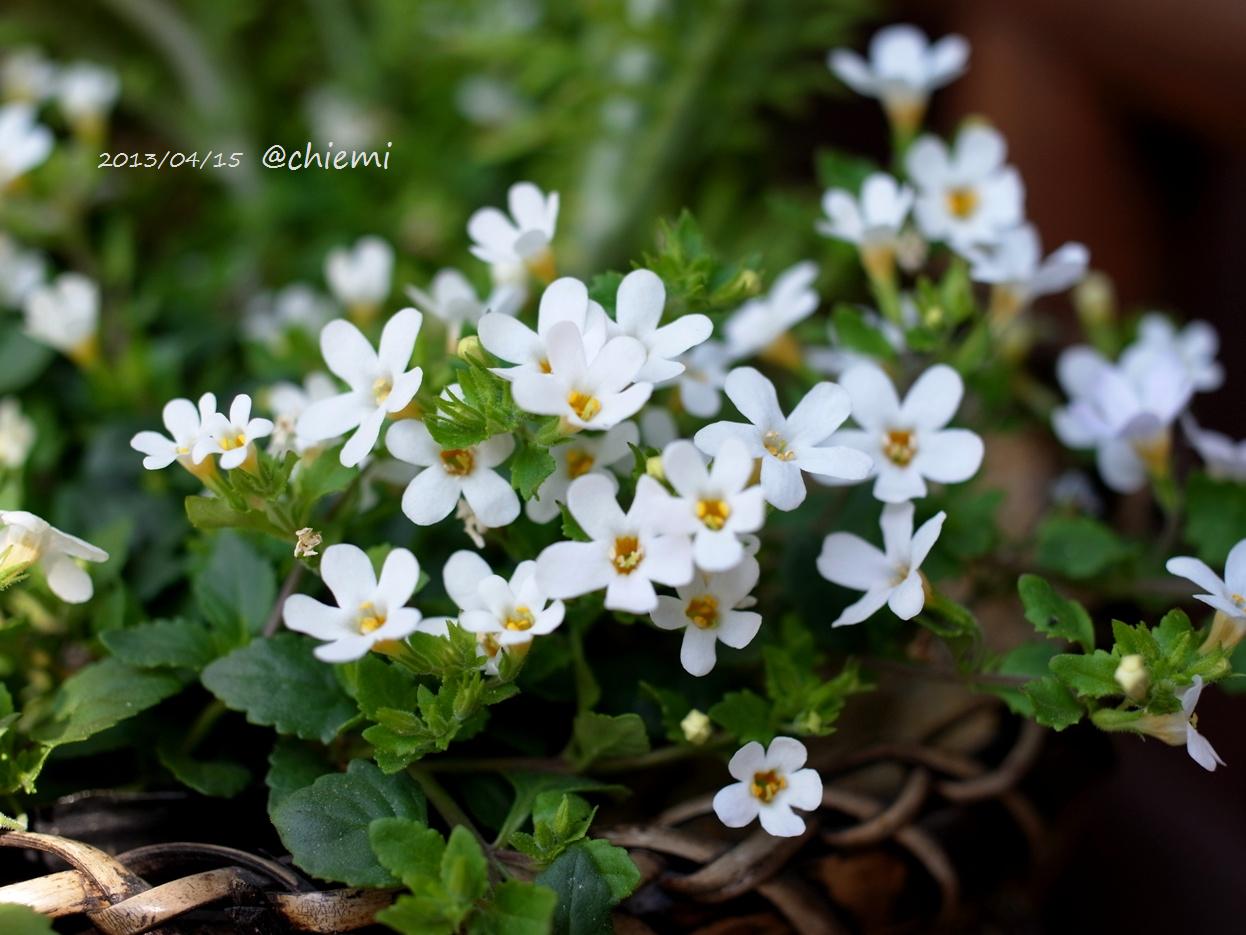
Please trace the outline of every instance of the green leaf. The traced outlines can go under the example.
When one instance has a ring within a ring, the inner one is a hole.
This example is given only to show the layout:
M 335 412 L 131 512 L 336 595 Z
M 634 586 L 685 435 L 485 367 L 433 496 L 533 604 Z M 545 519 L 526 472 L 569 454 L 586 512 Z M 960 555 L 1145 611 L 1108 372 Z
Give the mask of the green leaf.
M 549 887 L 512 880 L 500 884 L 495 889 L 490 900 L 480 913 L 473 917 L 468 928 L 469 935 L 545 935 L 550 931 L 557 902 L 557 894 Z
M 727 694 L 707 712 L 711 719 L 737 738 L 742 745 L 753 740 L 768 745 L 774 734 L 771 708 L 763 698 L 748 690 Z
M 275 526 L 263 512 L 255 510 L 240 510 L 236 509 L 220 498 L 201 495 L 192 495 L 185 498 L 184 506 L 187 517 L 192 526 L 204 531 L 238 529 L 262 533 L 283 540 L 289 539 L 288 532 Z
M 880 170 L 874 161 L 850 151 L 827 147 L 819 148 L 815 156 L 815 165 L 820 187 L 842 189 L 857 195 L 866 177 Z
M 439 832 L 411 819 L 390 817 L 374 819 L 369 826 L 369 840 L 373 851 L 382 865 L 412 890 L 423 880 L 440 877 L 443 854 L 446 847 L 445 840 Z
M 534 880 L 557 893 L 558 901 L 553 920 L 553 931 L 559 935 L 605 935 L 612 931 L 610 916 L 612 908 L 629 895 L 640 881 L 640 874 L 627 852 L 601 839 L 578 842 L 565 852 Z
M 609 715 L 588 711 L 582 711 L 576 716 L 573 726 L 573 735 L 568 757 L 578 770 L 598 760 L 609 757 L 623 757 L 640 755 L 649 751 L 650 744 L 643 720 L 636 714 Z
M 1191 475 L 1187 489 L 1185 539 L 1195 550 L 1200 558 L 1216 568 L 1222 568 L 1232 547 L 1241 539 L 1246 526 L 1246 485 L 1232 480 L 1215 480 L 1202 472 Z
M 310 463 L 305 462 L 297 477 L 297 495 L 307 508 L 325 496 L 342 491 L 359 475 L 359 468 L 342 466 L 340 459 L 340 446 L 320 451 Z
M 1082 718 L 1083 708 L 1064 685 L 1054 675 L 1048 675 L 1025 685 L 1022 690 L 1033 706 L 1035 720 L 1040 724 L 1060 731 L 1076 723 Z
M 615 794 L 627 793 L 625 787 L 607 784 L 591 779 L 560 773 L 517 772 L 504 775 L 515 791 L 515 797 L 498 833 L 498 840 L 504 844 L 509 841 L 512 834 L 520 828 L 533 812 L 536 801 L 543 794 L 557 794 L 575 792 L 601 792 Z
M 230 633 L 259 634 L 274 606 L 277 590 L 274 572 L 269 562 L 238 534 L 226 531 L 215 536 L 207 562 L 195 574 L 193 580 L 196 602 L 205 619 L 212 625 Z
M 479 841 L 466 827 L 459 825 L 453 828 L 442 854 L 440 876 L 447 890 L 461 904 L 470 904 L 483 897 L 488 885 L 488 862 Z
M 357 759 L 351 761 L 346 772 L 322 776 L 311 785 L 295 791 L 276 807 L 272 817 L 274 825 L 297 866 L 316 877 L 353 886 L 390 886 L 396 881 L 394 875 L 382 865 L 373 852 L 369 836 L 370 825 L 375 819 L 395 817 L 426 823 L 426 808 L 422 790 L 407 774 L 385 775 L 373 762 Z
M 227 760 L 198 760 L 179 750 L 162 746 L 157 748 L 158 759 L 180 782 L 205 796 L 231 798 L 247 787 L 251 778 L 249 770 L 240 763 Z
M 1056 656 L 1050 660 L 1050 669 L 1066 686 L 1079 696 L 1091 698 L 1099 698 L 1120 695 L 1124 692 L 1114 676 L 1121 660 L 1101 649 L 1090 655 L 1065 654 Z
M 662 723 L 667 739 L 676 743 L 687 743 L 681 723 L 693 707 L 689 701 L 677 692 L 641 681 L 639 685 L 640 689 L 653 700 L 658 707 Z
M 32 731 L 31 736 L 40 742 L 53 746 L 84 740 L 149 708 L 180 691 L 185 683 L 176 673 L 138 669 L 114 658 L 108 658 L 85 667 L 65 681 L 58 691 L 52 705 L 51 721 Z
M 56 935 L 51 920 L 40 913 L 23 905 L 13 904 L 0 904 L 0 930 L 7 935 Z
M 514 847 L 543 864 L 548 864 L 571 844 L 585 837 L 597 810 L 578 795 L 555 792 L 545 792 L 538 796 L 533 813 L 534 833 L 530 835 L 518 832 L 511 836 L 511 842 Z
M 1109 527 L 1089 517 L 1054 515 L 1048 517 L 1040 524 L 1037 535 L 1036 560 L 1040 566 L 1073 579 L 1081 580 L 1096 577 L 1115 565 L 1132 557 L 1137 549 L 1123 540 Z
M 1039 678 L 1050 672 L 1050 660 L 1060 651 L 1052 642 L 1046 640 L 1021 644 L 999 659 L 993 670 L 1001 675 Z M 1022 690 L 1022 683 L 1014 687 L 984 683 L 981 688 L 1001 698 L 1015 714 L 1028 718 L 1034 718 L 1033 704 Z
M 281 733 L 327 743 L 356 715 L 356 706 L 340 685 L 332 666 L 314 658 L 312 641 L 291 633 L 280 633 L 271 638 L 258 640 L 211 663 L 202 673 L 203 684 L 230 709 L 245 713 L 249 723 L 274 727 Z
M 50 348 L 27 337 L 16 323 L 0 323 L 0 394 L 7 394 L 24 388 L 34 381 L 50 363 L 54 355 Z
M 106 631 L 101 636 L 102 642 L 115 657 L 130 665 L 146 668 L 168 667 L 201 670 L 229 647 L 222 635 L 194 622 L 179 619 L 148 622 L 126 628 Z
M 1047 636 L 1066 640 L 1079 645 L 1088 653 L 1094 650 L 1094 630 L 1091 618 L 1081 604 L 1058 594 L 1046 580 L 1036 575 L 1026 574 L 1018 579 L 1018 591 L 1025 609 L 1026 619 Z
M 524 439 L 510 460 L 510 482 L 524 500 L 528 500 L 533 497 L 540 486 L 556 469 L 556 461 L 547 449 Z
M 869 323 L 860 309 L 844 303 L 835 306 L 832 316 L 832 324 L 836 346 L 855 351 L 882 360 L 891 360 L 896 352 L 883 332 Z
M 330 771 L 331 765 L 320 748 L 312 744 L 287 737 L 278 737 L 268 759 L 269 767 L 265 780 L 269 790 L 267 809 L 270 818 L 276 808 L 292 793 L 313 783 L 316 779 Z

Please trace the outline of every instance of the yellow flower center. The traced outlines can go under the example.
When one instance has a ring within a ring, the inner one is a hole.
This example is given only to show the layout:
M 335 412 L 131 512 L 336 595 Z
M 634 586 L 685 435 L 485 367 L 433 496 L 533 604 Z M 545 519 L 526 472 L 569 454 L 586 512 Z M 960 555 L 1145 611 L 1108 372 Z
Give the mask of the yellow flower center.
M 948 211 L 955 217 L 963 220 L 972 216 L 978 208 L 980 203 L 980 197 L 977 191 L 971 187 L 958 187 L 947 190 L 946 201 Z
M 710 629 L 717 626 L 719 615 L 717 598 L 711 594 L 704 594 L 689 601 L 685 610 L 685 614 L 691 622 L 699 629 Z
M 222 450 L 228 451 L 243 447 L 247 444 L 247 439 L 245 433 L 238 433 L 233 436 L 228 436 L 221 438 L 219 443 Z
M 795 452 L 788 450 L 786 440 L 775 431 L 769 431 L 763 437 L 763 444 L 767 452 L 780 461 L 792 461 L 795 457 Z
M 453 476 L 465 476 L 473 471 L 474 463 L 474 454 L 472 449 L 449 449 L 441 451 L 440 456 L 445 472 Z
M 388 377 L 378 377 L 373 384 L 372 390 L 375 401 L 377 405 L 384 405 L 391 393 L 393 388 L 393 381 Z
M 644 560 L 644 552 L 636 536 L 622 536 L 616 538 L 609 554 L 610 561 L 618 573 L 625 575 L 630 574 Z
M 779 792 L 787 788 L 788 784 L 785 777 L 774 769 L 755 773 L 750 788 L 750 793 L 764 803 L 770 803 Z
M 709 529 L 717 531 L 723 528 L 731 514 L 731 508 L 725 500 L 719 499 L 702 499 L 697 502 L 695 508 L 697 518 Z
M 491 659 L 495 657 L 501 649 L 501 645 L 493 635 L 488 633 L 478 634 L 478 644 L 484 651 L 487 658 Z
M 569 478 L 575 479 L 589 472 L 595 464 L 595 457 L 590 453 L 577 449 L 569 449 L 566 456 L 567 470 Z
M 915 434 L 912 430 L 892 429 L 885 434 L 882 447 L 883 454 L 895 464 L 902 467 L 906 466 L 913 460 L 917 451 Z
M 528 607 L 523 605 L 519 605 L 514 608 L 504 621 L 504 625 L 507 630 L 520 632 L 529 630 L 534 625 L 535 620 L 534 616 Z
M 369 601 L 360 605 L 357 624 L 360 634 L 366 634 L 371 633 L 385 624 L 386 616 L 382 613 L 378 612 L 373 603 Z
M 1246 597 L 1240 594 L 1235 593 L 1231 595 L 1231 602 L 1237 607 L 1241 609 L 1246 609 Z
M 542 374 L 548 374 L 552 372 L 551 364 L 547 358 L 541 358 L 538 362 L 538 366 Z
M 601 403 L 596 397 L 573 390 L 567 395 L 567 402 L 578 417 L 583 421 L 589 421 L 601 411 Z

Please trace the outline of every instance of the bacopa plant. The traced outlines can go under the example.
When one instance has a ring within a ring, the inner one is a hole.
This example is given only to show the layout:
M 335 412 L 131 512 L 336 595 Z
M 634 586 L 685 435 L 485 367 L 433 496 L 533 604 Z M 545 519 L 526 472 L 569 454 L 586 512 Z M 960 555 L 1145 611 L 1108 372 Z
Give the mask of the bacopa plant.
M 818 752 L 887 665 L 918 685 L 930 674 L 1000 698 L 1018 716 L 1060 732 L 1077 725 L 1180 745 L 1206 771 L 1223 765 L 1210 740 L 1229 726 L 1197 721 L 1199 695 L 1234 675 L 1234 653 L 1246 633 L 1246 448 L 1192 422 L 1190 402 L 1223 381 L 1211 327 L 1120 313 L 1080 243 L 1044 255 L 1000 133 L 976 120 L 945 140 L 923 128 L 928 96 L 966 69 L 968 44 L 896 25 L 874 35 L 868 57 L 836 49 L 828 66 L 850 90 L 879 100 L 893 133 L 889 169 L 838 151 L 818 158 L 826 192 L 802 208 L 824 251 L 730 256 L 712 247 L 691 212 L 659 223 L 653 244 L 622 267 L 565 275 L 560 196 L 537 181 L 514 181 L 503 202 L 459 218 L 460 245 L 482 264 L 403 282 L 388 238 L 368 236 L 323 258 L 330 295 L 295 285 L 248 309 L 215 384 L 175 383 L 140 315 L 109 319 L 109 297 L 76 246 L 45 255 L 12 235 L 0 240 L 2 300 L 25 316 L 22 343 L 5 345 L 0 370 L 47 366 L 50 348 L 73 363 L 0 403 L 0 574 L 4 656 L 0 774 L 9 827 L 22 827 L 44 771 L 74 752 L 132 750 L 133 781 L 178 782 L 205 796 L 230 797 L 266 784 L 269 820 L 297 866 L 322 881 L 402 891 L 376 918 L 398 932 L 590 931 L 641 879 L 628 853 L 599 834 L 598 808 L 642 789 L 631 810 L 651 815 L 675 803 L 628 778 L 682 760 L 723 826 L 798 837 L 824 800 Z M 14 212 L 47 162 L 105 135 L 119 82 L 106 70 L 67 74 L 40 91 L 44 59 L 8 58 L 5 87 L 30 86 L 25 100 L 0 107 L 0 180 Z M 1026 492 L 993 463 L 993 446 L 1018 437 L 1037 448 L 1064 446 L 1064 467 L 1024 531 L 999 520 Z M 91 517 L 92 478 L 128 460 L 130 516 L 60 530 L 38 515 Z M 1073 288 L 1081 331 L 1048 367 L 1061 323 L 1034 302 Z M 1004 646 L 977 607 L 1004 594 L 1030 638 Z M 101 417 L 67 438 L 45 399 L 57 393 Z M 88 444 L 95 457 L 58 499 L 55 466 Z M 1114 502 L 1149 500 L 1129 530 L 1110 521 Z M 139 424 L 158 387 L 170 388 L 160 423 Z M 1184 473 L 1176 454 L 1188 443 L 1204 466 Z

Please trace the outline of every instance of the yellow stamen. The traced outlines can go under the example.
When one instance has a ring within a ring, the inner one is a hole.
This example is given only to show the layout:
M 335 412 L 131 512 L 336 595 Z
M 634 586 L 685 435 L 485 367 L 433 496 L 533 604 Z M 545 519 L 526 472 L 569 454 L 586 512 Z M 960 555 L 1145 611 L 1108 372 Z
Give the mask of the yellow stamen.
M 784 438 L 774 431 L 769 431 L 763 437 L 763 444 L 765 448 L 772 456 L 781 461 L 792 461 L 795 457 L 795 453 L 787 448 L 787 444 Z
M 568 450 L 566 457 L 568 478 L 575 479 L 589 472 L 595 464 L 595 456 L 585 451 L 573 448 Z
M 486 657 L 490 659 L 494 658 L 502 648 L 496 637 L 488 633 L 478 634 L 477 638 L 479 647 L 484 650 Z
M 444 450 L 440 453 L 444 471 L 453 476 L 464 476 L 472 472 L 474 465 L 474 454 L 472 449 L 450 449 Z
M 714 595 L 707 593 L 690 600 L 684 613 L 692 623 L 700 629 L 710 629 L 716 627 L 719 621 L 718 600 Z
M 548 374 L 552 372 L 551 364 L 547 358 L 541 358 L 538 362 L 538 366 L 542 374 Z
M 751 794 L 764 803 L 770 803 L 779 792 L 787 788 L 788 784 L 785 776 L 772 769 L 755 773 L 750 789 Z
M 361 634 L 368 634 L 378 629 L 385 624 L 386 618 L 384 614 L 378 612 L 372 602 L 368 601 L 360 605 L 357 626 Z
M 243 447 L 247 444 L 247 439 L 245 433 L 237 433 L 236 435 L 224 437 L 220 439 L 219 444 L 222 450 L 228 451 Z
M 384 405 L 391 393 L 393 388 L 393 381 L 389 377 L 383 376 L 376 379 L 373 384 L 372 389 L 374 399 L 377 405 Z
M 883 454 L 896 465 L 903 467 L 910 464 L 917 452 L 915 433 L 911 430 L 897 429 L 891 429 L 885 434 L 882 447 Z
M 625 575 L 630 574 L 644 560 L 644 552 L 636 536 L 621 536 L 616 539 L 609 553 L 610 561 L 618 573 Z
M 949 189 L 946 194 L 946 202 L 949 213 L 962 220 L 970 218 L 977 210 L 980 202 L 980 197 L 977 191 L 969 186 Z
M 591 421 L 601 410 L 601 403 L 596 397 L 573 390 L 567 395 L 567 402 L 577 416 L 583 421 Z
M 731 514 L 731 508 L 725 500 L 719 499 L 703 499 L 696 503 L 695 510 L 697 518 L 708 528 L 715 531 L 719 531 L 723 528 Z
M 505 620 L 504 625 L 507 630 L 524 632 L 528 630 L 535 624 L 535 617 L 527 606 L 520 605 L 515 607 Z

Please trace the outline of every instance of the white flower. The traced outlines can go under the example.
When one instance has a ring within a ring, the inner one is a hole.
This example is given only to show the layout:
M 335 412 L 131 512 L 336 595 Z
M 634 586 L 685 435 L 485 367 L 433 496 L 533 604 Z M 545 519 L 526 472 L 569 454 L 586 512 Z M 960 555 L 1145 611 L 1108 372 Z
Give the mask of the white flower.
M 459 623 L 467 631 L 482 635 L 487 634 L 503 647 L 526 644 L 534 637 L 550 633 L 561 624 L 565 611 L 564 603 L 557 600 L 551 602 L 537 582 L 535 561 L 526 561 L 519 564 L 509 581 L 497 575 L 491 575 L 480 581 L 477 588 L 481 607 L 466 610 L 459 616 Z
M 228 416 L 220 412 L 213 413 L 203 420 L 200 436 L 193 446 L 192 459 L 196 465 L 210 454 L 219 455 L 218 463 L 221 468 L 229 470 L 245 465 L 254 458 L 254 443 L 271 434 L 274 425 L 269 419 L 251 417 L 252 402 L 250 396 L 243 394 L 235 397 L 231 404 Z
M 25 330 L 30 337 L 77 359 L 90 358 L 98 327 L 99 307 L 99 291 L 97 285 L 85 276 L 71 272 L 61 274 L 51 283 L 37 288 L 27 296 L 25 304 Z
M 402 510 L 414 524 L 424 526 L 437 523 L 453 512 L 461 497 L 465 499 L 481 523 L 490 528 L 506 526 L 517 518 L 520 508 L 518 496 L 511 485 L 494 470 L 509 457 L 514 448 L 514 439 L 508 434 L 496 435 L 472 447 L 457 449 L 444 449 L 434 441 L 423 422 L 404 419 L 389 430 L 386 441 L 390 453 L 398 459 L 424 468 L 407 486 L 402 499 Z
M 301 331 L 308 334 L 316 333 L 335 316 L 330 299 L 304 282 L 290 284 L 273 294 L 261 294 L 250 301 L 246 307 L 242 324 L 244 333 L 248 339 L 276 347 L 289 331 Z
M 267 395 L 267 404 L 274 417 L 274 427 L 269 447 L 270 454 L 280 457 L 290 450 L 302 454 L 320 444 L 299 437 L 297 431 L 298 422 L 304 412 L 313 404 L 338 395 L 336 386 L 328 375 L 321 372 L 313 372 L 306 377 L 302 386 L 289 382 L 280 382 L 270 388 Z
M 975 125 L 966 128 L 959 134 L 951 151 L 943 141 L 928 135 L 917 140 L 909 150 L 906 161 L 910 179 L 919 191 L 914 210 L 919 227 L 928 238 L 947 241 L 960 250 L 972 245 L 993 243 L 1004 233 L 1022 223 L 1024 190 L 1019 176 L 1014 168 L 1005 165 L 1006 147 L 1002 137 L 990 127 Z
M 833 627 L 857 624 L 868 618 L 886 604 L 899 619 L 910 620 L 924 608 L 925 596 L 920 567 L 939 536 L 946 514 L 941 511 L 913 532 L 914 506 L 910 503 L 884 505 L 880 519 L 884 543 L 883 551 L 854 534 L 834 533 L 826 537 L 816 565 L 819 573 L 834 584 L 864 592 L 860 599 L 846 608 L 833 623 Z
M 60 531 L 32 513 L 21 511 L 0 511 L 0 577 L 7 571 L 24 571 L 37 563 L 42 563 L 50 591 L 66 603 L 84 603 L 93 596 L 93 583 L 89 575 L 76 563 L 75 558 L 98 563 L 109 558 L 107 552 L 83 540 Z
M 337 544 L 325 549 L 320 566 L 320 575 L 338 605 L 329 605 L 302 594 L 291 595 L 285 602 L 282 613 L 286 627 L 325 642 L 315 649 L 315 656 L 325 662 L 341 663 L 361 658 L 378 642 L 403 638 L 416 630 L 421 622 L 420 611 L 405 606 L 415 591 L 419 578 L 419 563 L 409 550 L 401 548 L 392 550 L 386 558 L 378 581 L 371 560 L 362 549 L 350 544 Z
M 1157 355 L 1147 368 L 1115 366 L 1089 347 L 1077 346 L 1063 352 L 1056 367 L 1059 380 L 1071 402 L 1053 413 L 1053 428 L 1062 442 L 1072 448 L 1095 448 L 1098 469 L 1105 483 L 1114 490 L 1125 494 L 1141 489 L 1146 483 L 1148 472 L 1161 473 L 1166 469 L 1171 440 L 1170 426 L 1189 401 L 1193 389 L 1183 365 L 1172 355 Z
M 422 321 L 422 314 L 412 307 L 395 314 L 384 326 L 378 350 L 374 350 L 362 332 L 351 323 L 338 319 L 326 325 L 319 336 L 322 354 L 329 370 L 349 385 L 349 391 L 312 404 L 300 415 L 296 430 L 301 441 L 310 444 L 338 437 L 356 429 L 341 451 L 340 460 L 344 466 L 356 466 L 373 450 L 387 416 L 400 412 L 410 404 L 422 381 L 422 369 L 418 366 L 408 369 Z
M 776 278 L 768 293 L 748 301 L 729 317 L 724 326 L 727 346 L 735 358 L 748 357 L 764 349 L 780 338 L 793 326 L 813 313 L 818 305 L 818 297 L 812 286 L 818 272 L 816 264 L 811 261 L 803 261 L 787 269 Z
M 511 315 L 493 312 L 483 315 L 478 324 L 478 335 L 482 346 L 493 355 L 516 366 L 494 369 L 504 379 L 513 380 L 525 373 L 550 373 L 550 364 L 547 343 L 550 330 L 559 323 L 570 322 L 584 336 L 587 352 L 594 353 L 606 342 L 608 319 L 600 304 L 590 301 L 585 283 L 570 277 L 563 277 L 550 284 L 543 293 L 539 305 L 537 327 L 535 331 Z
M 941 483 L 961 483 L 978 471 L 985 451 L 981 438 L 970 430 L 945 428 L 959 407 L 963 394 L 963 380 L 953 368 L 942 364 L 931 367 L 918 378 L 901 403 L 889 378 L 876 364 L 866 363 L 857 365 L 842 375 L 841 384 L 852 400 L 852 417 L 860 428 L 836 432 L 831 441 L 866 452 L 873 460 L 875 474 L 874 497 L 888 503 L 902 502 L 927 495 L 927 479 Z
M 493 573 L 487 562 L 476 553 L 461 549 L 450 556 L 443 569 L 443 582 L 448 595 L 460 609 L 458 621 L 462 627 L 462 617 L 469 613 L 487 610 L 481 589 L 483 582 L 492 577 Z M 477 633 L 477 655 L 481 662 L 481 668 L 487 675 L 497 675 L 501 654 L 507 647 L 491 632 Z M 442 637 L 448 636 L 448 624 L 456 618 L 450 617 L 424 618 L 419 631 Z
M 679 597 L 659 596 L 657 606 L 650 614 L 655 625 L 665 630 L 685 630 L 680 655 L 682 667 L 691 675 L 703 676 L 712 670 L 716 662 L 716 644 L 720 641 L 731 648 L 740 649 L 748 645 L 760 630 L 762 615 L 746 609 L 756 603 L 750 595 L 760 576 L 760 564 L 750 556 L 745 556 L 738 565 L 725 571 L 714 573 L 698 570 L 691 583 L 675 588 Z
M 25 47 L 14 51 L 6 56 L 0 70 L 0 90 L 7 101 L 40 104 L 55 91 L 57 72 L 56 65 L 44 55 L 42 51 L 33 47 Z
M 14 397 L 0 398 L 0 468 L 18 469 L 24 465 L 35 440 L 35 430 L 33 422 L 23 415 L 19 401 Z
M 1192 419 L 1187 417 L 1182 422 L 1185 433 L 1192 446 L 1203 461 L 1208 474 L 1213 478 L 1233 480 L 1240 483 L 1246 481 L 1246 441 L 1236 442 L 1225 434 L 1200 428 Z
M 528 500 L 525 506 L 526 515 L 535 522 L 546 524 L 560 514 L 559 503 L 565 503 L 569 486 L 576 478 L 592 473 L 602 475 L 613 481 L 614 477 L 606 468 L 632 457 L 631 446 L 639 443 L 638 427 L 633 421 L 619 423 L 600 435 L 578 434 L 570 440 L 551 449 L 555 462 L 555 469 L 543 482 L 532 499 Z
M 390 294 L 394 262 L 394 252 L 391 246 L 378 236 L 361 237 L 352 248 L 338 248 L 330 251 L 326 258 L 325 275 L 331 291 L 339 302 L 360 317 L 369 318 Z
M 901 24 L 886 27 L 875 34 L 871 41 L 869 63 L 852 50 L 834 49 L 827 58 L 832 72 L 857 93 L 880 100 L 894 125 L 909 132 L 920 124 L 931 92 L 951 82 L 964 72 L 969 54 L 969 45 L 963 37 L 953 34 L 931 43 L 922 31 L 911 25 Z
M 634 613 L 650 613 L 658 604 L 653 582 L 673 586 L 688 584 L 693 574 L 691 543 L 687 536 L 665 534 L 673 498 L 650 476 L 640 476 L 633 502 L 626 515 L 618 506 L 613 481 L 596 473 L 573 480 L 567 495 L 567 508 L 591 541 L 557 543 L 544 549 L 537 560 L 537 581 L 551 597 L 566 599 L 606 588 L 605 608 Z
M 1035 298 L 1064 291 L 1085 278 L 1089 261 L 1089 251 L 1080 243 L 1067 242 L 1044 260 L 1039 235 L 1033 225 L 1025 224 L 999 236 L 992 249 L 970 248 L 967 252 L 972 263 L 970 277 L 977 282 L 992 284 L 998 293 L 993 303 L 1006 305 L 1001 311 L 1015 311 L 1026 308 Z
M 821 235 L 849 242 L 857 246 L 863 263 L 872 277 L 886 279 L 892 274 L 904 223 L 913 205 L 914 193 L 907 185 L 901 185 L 888 173 L 873 173 L 863 182 L 859 199 L 844 189 L 832 189 L 825 192 L 821 203 L 827 219 L 817 221 L 816 228 Z
M 755 741 L 748 743 L 733 755 L 728 765 L 728 773 L 739 781 L 720 790 L 713 798 L 714 811 L 723 824 L 732 828 L 744 827 L 759 818 L 762 826 L 770 835 L 795 838 L 805 831 L 805 821 L 793 812 L 793 808 L 809 811 L 820 807 L 824 785 L 815 769 L 804 768 L 808 751 L 800 741 L 787 737 L 775 737 L 768 749 Z
M 501 286 L 495 289 L 492 295 L 482 301 L 473 286 L 461 272 L 448 267 L 439 271 L 433 278 L 427 292 L 414 286 L 407 286 L 407 293 L 413 304 L 422 311 L 457 329 L 464 324 L 476 324 L 486 311 L 509 316 L 514 315 L 523 303 L 526 294 L 522 289 L 511 286 Z
M 732 356 L 724 343 L 708 340 L 694 348 L 683 358 L 685 368 L 677 384 L 681 403 L 689 413 L 700 418 L 708 418 L 717 414 L 721 407 L 721 392 L 724 386 Z
M 200 396 L 197 407 L 190 399 L 180 398 L 169 401 L 163 408 L 162 421 L 168 433 L 168 437 L 152 430 L 141 431 L 132 438 L 131 447 L 145 455 L 143 465 L 146 470 L 160 470 L 179 460 L 185 465 L 190 466 L 196 446 L 203 436 L 204 427 L 216 412 L 216 396 L 210 392 Z
M 1209 742 L 1196 729 L 1197 720 L 1194 710 L 1201 695 L 1204 685 L 1202 677 L 1195 675 L 1191 685 L 1177 695 L 1183 707 L 1181 712 L 1164 715 L 1151 715 L 1141 718 L 1137 723 L 1137 729 L 1141 732 L 1155 737 L 1172 746 L 1185 745 L 1190 756 L 1197 764 L 1209 771 L 1214 771 L 1217 765 L 1225 765 Z
M 663 474 L 679 496 L 669 519 L 673 529 L 694 537 L 694 562 L 700 570 L 712 572 L 725 572 L 738 566 L 746 555 L 739 536 L 755 532 L 763 526 L 765 506 L 762 487 L 749 485 L 755 462 L 744 441 L 730 436 L 719 447 L 711 469 L 707 469 L 704 458 L 692 442 L 680 440 L 668 445 L 662 455 Z
M 559 208 L 559 194 L 553 191 L 547 196 L 532 182 L 520 182 L 511 186 L 508 192 L 509 217 L 497 208 L 487 207 L 474 212 L 468 222 L 468 233 L 472 240 L 471 252 L 489 265 L 496 282 L 521 283 L 526 282 L 528 270 L 547 281 L 553 278 L 554 262 L 550 247 L 555 231 Z
M 680 434 L 677 424 L 669 409 L 655 404 L 643 408 L 639 419 L 641 440 L 645 446 L 661 450 L 669 443 L 678 439 Z
M 851 406 L 848 394 L 836 384 L 825 382 L 815 385 L 786 418 L 780 410 L 774 385 L 754 368 L 735 368 L 726 380 L 726 393 L 738 410 L 748 419 L 749 423 L 717 422 L 703 428 L 694 436 L 696 447 L 714 456 L 729 437 L 743 440 L 751 457 L 762 459 L 761 484 L 767 502 L 781 510 L 794 510 L 807 496 L 801 471 L 847 481 L 857 481 L 865 478 L 871 469 L 871 460 L 867 455 L 848 447 L 823 445 L 848 416 Z
M 1195 391 L 1203 392 L 1218 389 L 1224 381 L 1224 369 L 1216 359 L 1219 348 L 1219 337 L 1213 326 L 1203 321 L 1190 322 L 1179 330 L 1166 318 L 1158 314 L 1148 314 L 1140 320 L 1136 341 L 1122 352 L 1120 363 L 1126 370 L 1143 372 L 1150 368 L 1157 357 L 1174 357 L 1181 362 Z
M 1206 593 L 1194 595 L 1197 599 L 1230 618 L 1242 629 L 1246 629 L 1246 538 L 1234 545 L 1227 558 L 1224 579 L 1220 577 L 1204 562 L 1196 558 L 1183 556 L 1169 559 L 1165 567 L 1172 574 L 1185 578 L 1202 588 Z
M 513 380 L 513 399 L 521 409 L 535 414 L 560 416 L 564 424 L 574 429 L 606 429 L 634 415 L 648 399 L 653 388 L 651 383 L 635 381 L 646 360 L 645 347 L 636 339 L 624 335 L 611 338 L 594 353 L 590 351 L 585 338 L 573 322 L 563 321 L 551 328 L 546 339 L 549 372 L 524 370 Z
M 0 306 L 14 308 L 21 307 L 29 294 L 44 282 L 46 275 L 46 262 L 43 256 L 36 251 L 23 249 L 8 235 L 0 232 Z
M 685 315 L 663 326 L 661 322 L 665 299 L 665 289 L 660 277 L 648 270 L 634 270 L 623 278 L 617 292 L 615 316 L 617 324 L 608 328 L 610 335 L 622 334 L 637 339 L 646 351 L 645 363 L 634 379 L 659 385 L 684 373 L 684 364 L 674 359 L 707 339 L 714 329 L 709 318 L 702 314 Z
M 49 156 L 53 147 L 53 136 L 49 129 L 36 122 L 36 114 L 32 105 L 24 103 L 14 103 L 0 106 L 0 191 L 20 176 L 42 164 Z
M 105 119 L 115 103 L 120 91 L 120 80 L 112 69 L 92 63 L 79 62 L 67 66 L 63 69 L 56 83 L 57 103 L 70 124 L 80 132 L 94 133 Z

